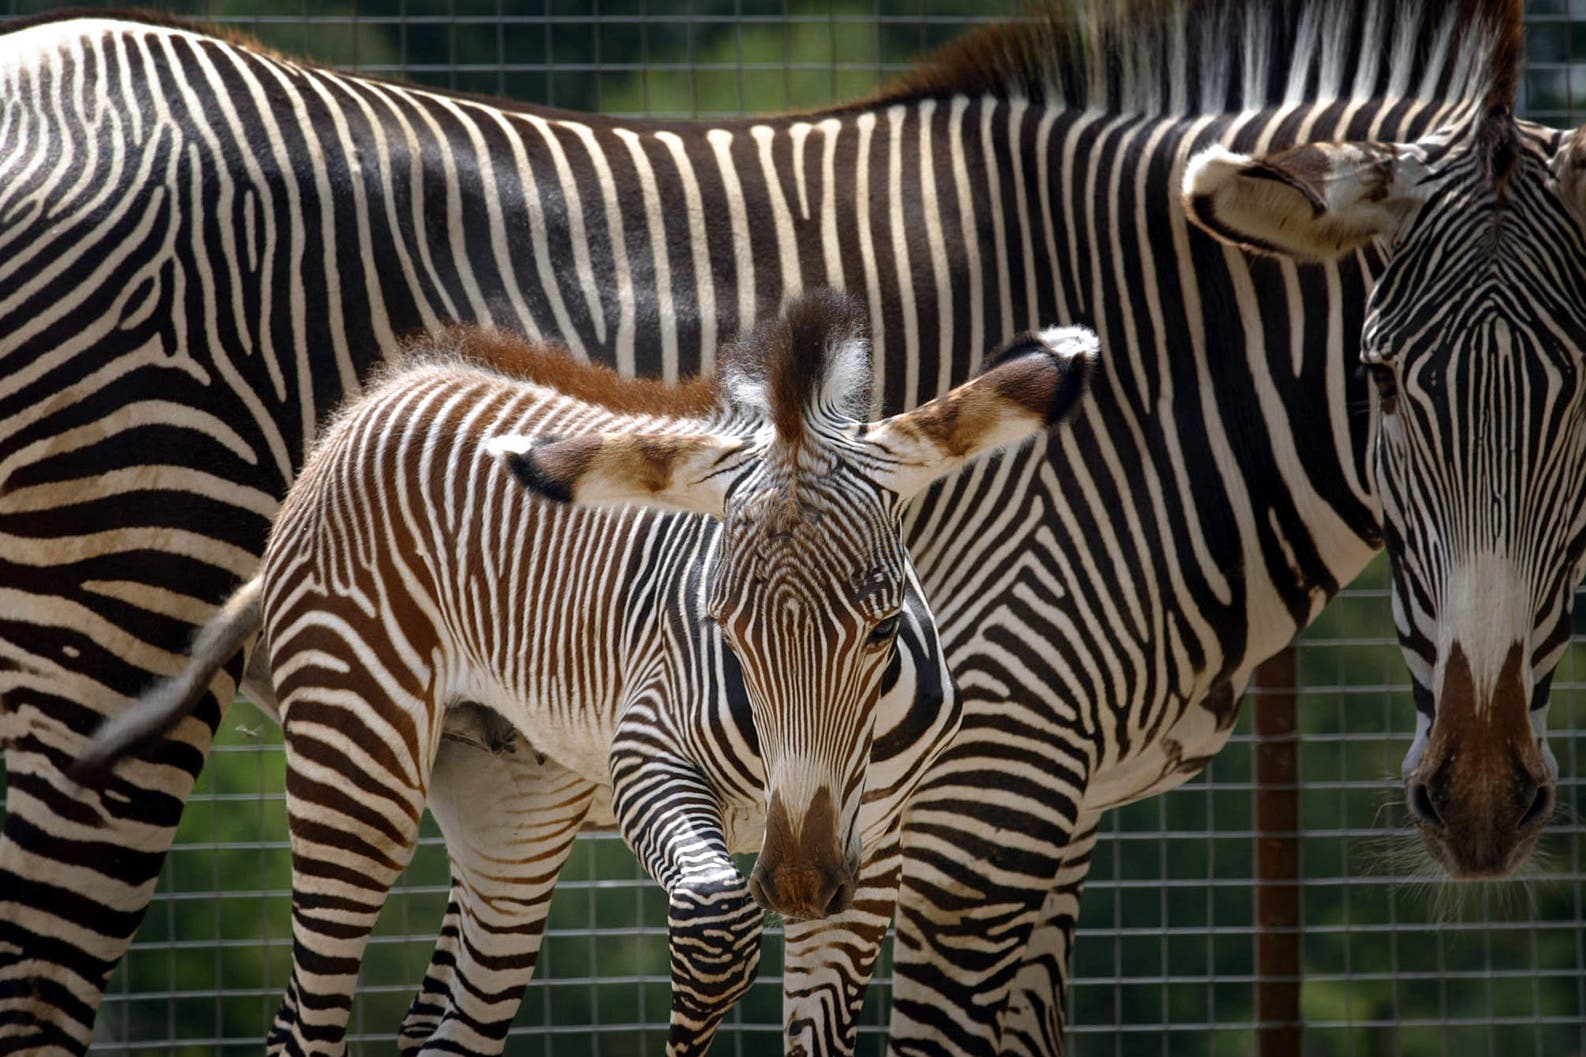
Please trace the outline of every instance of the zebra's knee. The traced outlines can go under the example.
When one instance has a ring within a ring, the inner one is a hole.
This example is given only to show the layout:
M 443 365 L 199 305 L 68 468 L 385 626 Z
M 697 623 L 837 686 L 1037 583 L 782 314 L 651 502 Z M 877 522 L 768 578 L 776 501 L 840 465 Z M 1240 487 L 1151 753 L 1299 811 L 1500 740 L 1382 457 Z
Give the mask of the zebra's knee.
M 748 991 L 757 973 L 764 913 L 751 897 L 747 879 L 737 870 L 695 878 L 685 878 L 670 888 L 668 917 L 671 967 L 674 986 L 674 1006 L 707 1015 L 722 1013 Z

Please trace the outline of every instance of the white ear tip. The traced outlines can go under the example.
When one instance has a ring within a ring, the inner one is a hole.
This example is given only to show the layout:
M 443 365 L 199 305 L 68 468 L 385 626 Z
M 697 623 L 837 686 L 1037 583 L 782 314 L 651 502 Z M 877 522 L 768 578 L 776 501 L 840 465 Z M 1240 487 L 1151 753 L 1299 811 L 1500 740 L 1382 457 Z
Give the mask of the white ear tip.
M 1088 327 L 1076 325 L 1050 327 L 1039 332 L 1038 338 L 1056 357 L 1067 359 L 1079 359 L 1094 362 L 1099 358 L 1100 344 L 1098 336 Z
M 1218 186 L 1252 162 L 1251 156 L 1231 151 L 1215 143 L 1193 155 L 1186 164 L 1181 192 L 1187 196 L 1208 194 L 1214 192 Z
M 487 438 L 482 447 L 486 453 L 498 458 L 523 455 L 536 445 L 534 438 L 526 435 L 500 435 Z

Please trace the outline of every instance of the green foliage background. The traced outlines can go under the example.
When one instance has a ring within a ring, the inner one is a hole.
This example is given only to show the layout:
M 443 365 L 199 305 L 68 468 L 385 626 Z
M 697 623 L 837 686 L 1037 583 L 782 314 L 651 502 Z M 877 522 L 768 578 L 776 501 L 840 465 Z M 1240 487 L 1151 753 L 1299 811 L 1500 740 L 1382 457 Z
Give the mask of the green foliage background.
M 1405 672 L 1393 636 L 1380 561 L 1309 629 L 1300 646 L 1305 1011 L 1309 1054 L 1586 1054 L 1586 870 L 1580 821 L 1586 757 L 1586 652 L 1575 644 L 1556 678 L 1550 727 L 1562 774 L 1560 812 L 1535 879 L 1471 891 L 1441 887 L 1418 859 L 1398 800 L 1398 767 L 1414 725 Z M 924 50 L 1015 6 L 1004 2 L 899 0 L 358 0 L 308 5 L 296 0 L 216 0 L 175 11 L 238 25 L 284 52 L 453 89 L 602 112 L 707 115 L 814 105 L 865 92 Z M 1071 1051 L 1080 1054 L 1239 1054 L 1254 1053 L 1253 745 L 1245 715 L 1232 742 L 1203 775 L 1175 792 L 1112 812 L 1096 854 L 1075 961 Z M 278 731 L 244 701 L 227 716 L 136 946 L 115 978 L 99 1026 L 97 1052 L 197 1055 L 258 1048 L 289 971 L 289 882 Z M 527 1056 L 660 1053 L 667 1007 L 664 900 L 616 838 L 590 836 L 575 852 L 558 890 L 540 973 L 528 993 L 508 1052 Z M 445 855 L 433 825 L 381 920 L 354 1015 L 356 1053 L 384 1053 L 423 969 L 445 904 Z M 1566 0 L 1533 0 L 1526 93 L 1530 115 L 1563 124 L 1586 85 L 1570 62 L 1586 57 L 1567 23 Z M 716 1053 L 775 1053 L 779 1026 L 779 941 L 771 937 L 758 984 L 718 1043 Z M 861 1053 L 880 1053 L 887 989 L 874 988 Z M 53 6 L 32 0 L 4 0 L 0 12 L 21 15 Z

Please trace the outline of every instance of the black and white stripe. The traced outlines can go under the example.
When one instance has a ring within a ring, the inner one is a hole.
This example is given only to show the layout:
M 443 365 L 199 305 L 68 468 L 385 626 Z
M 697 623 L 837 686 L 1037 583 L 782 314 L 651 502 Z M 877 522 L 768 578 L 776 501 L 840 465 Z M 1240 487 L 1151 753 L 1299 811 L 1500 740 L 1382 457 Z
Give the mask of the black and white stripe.
M 1110 353 L 1071 430 L 1028 452 L 967 471 L 910 507 L 904 531 L 967 700 L 964 732 L 933 772 L 906 828 L 893 1037 L 898 1052 L 1048 1052 L 1058 1047 L 1063 969 L 1097 813 L 1181 781 L 1223 742 L 1249 670 L 1289 640 L 1383 543 L 1380 466 L 1369 387 L 1354 375 L 1373 277 L 1396 258 L 1380 241 L 1304 267 L 1227 251 L 1193 227 L 1178 199 L 1187 160 L 1212 143 L 1252 156 L 1323 140 L 1466 143 L 1495 86 L 1514 78 L 1516 10 L 1502 4 L 1402 5 L 1386 0 L 1311 0 L 1275 14 L 1254 0 L 1193 0 L 1113 13 L 1081 49 L 1058 21 L 1001 38 L 1010 45 L 923 67 L 881 98 L 814 114 L 689 126 L 505 114 L 478 103 L 307 69 L 175 29 L 89 21 L 46 23 L 0 36 L 3 98 L 40 100 L 0 118 L 0 440 L 8 606 L 1 626 L 12 794 L 1 858 L 8 944 L 59 969 L 0 965 L 0 978 L 58 978 L 9 1003 L 50 1041 L 80 1049 L 104 974 L 124 949 L 219 711 L 213 702 L 102 801 L 57 777 L 84 733 L 176 660 L 188 633 L 253 565 L 266 524 L 320 415 L 390 338 L 463 317 L 565 342 L 576 353 L 670 379 L 709 363 L 711 348 L 796 290 L 829 284 L 853 289 L 870 308 L 878 393 L 888 410 L 910 406 L 969 376 L 1001 335 L 1055 320 L 1092 324 Z M 1558 233 L 1558 196 L 1542 173 L 1566 143 L 1520 122 L 1507 209 Z M 1444 621 L 1437 594 L 1405 626 L 1412 669 Z M 1432 558 L 1389 510 L 1397 581 Z M 815 1004 L 843 1008 L 851 985 L 793 968 Z M 1548 597 L 1531 656 L 1541 678 L 1563 601 Z M 1548 300 L 1559 348 L 1578 352 L 1573 300 Z M 1539 552 L 1537 583 L 1556 586 L 1577 576 L 1569 554 Z M 1404 267 L 1402 299 L 1442 308 L 1450 298 Z M 54 886 L 74 892 L 72 942 L 60 945 Z M 71 842 L 123 851 L 109 880 Z M 1572 526 L 1582 503 L 1560 488 L 1555 506 Z M 1494 283 L 1549 288 L 1537 279 L 1500 274 Z M 1548 251 L 1577 269 L 1571 238 Z

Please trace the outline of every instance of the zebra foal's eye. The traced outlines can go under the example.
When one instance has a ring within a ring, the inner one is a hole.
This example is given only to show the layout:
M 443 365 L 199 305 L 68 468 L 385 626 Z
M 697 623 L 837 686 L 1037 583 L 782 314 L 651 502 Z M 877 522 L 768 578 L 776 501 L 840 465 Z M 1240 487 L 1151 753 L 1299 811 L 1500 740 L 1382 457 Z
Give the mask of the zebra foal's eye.
M 872 629 L 867 639 L 867 645 L 874 647 L 884 646 L 892 641 L 901 625 L 901 614 L 895 613 L 878 622 Z

